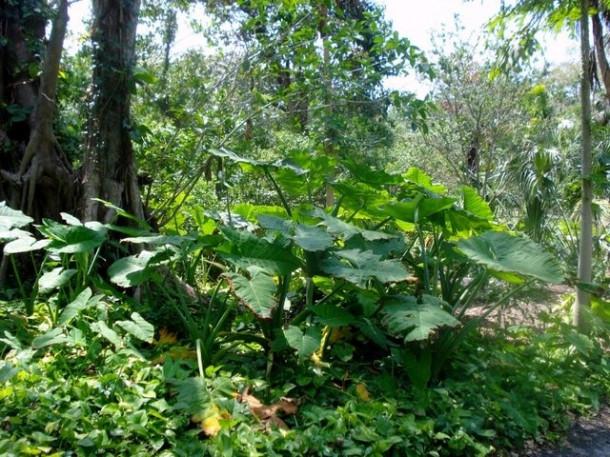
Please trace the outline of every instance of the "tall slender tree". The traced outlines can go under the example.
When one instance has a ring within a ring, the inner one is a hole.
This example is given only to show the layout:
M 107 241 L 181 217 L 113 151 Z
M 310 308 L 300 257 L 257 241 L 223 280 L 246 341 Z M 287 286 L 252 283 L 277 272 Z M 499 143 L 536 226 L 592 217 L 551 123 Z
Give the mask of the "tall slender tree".
M 592 211 L 593 195 L 593 189 L 591 176 L 592 170 L 591 109 L 591 59 L 589 31 L 589 10 L 590 0 L 581 0 L 580 41 L 582 73 L 581 78 L 581 127 L 582 131 L 581 160 L 582 183 L 581 188 L 581 224 L 578 269 L 578 280 L 582 283 L 590 283 L 592 279 L 593 235 L 593 215 Z M 576 291 L 576 299 L 573 312 L 573 324 L 582 331 L 586 331 L 586 323 L 582 316 L 584 308 L 590 306 L 590 293 L 578 284 Z M 605 51 L 601 48 L 601 54 L 598 59 L 606 60 Z M 598 20 L 597 14 L 593 14 L 592 19 L 594 23 Z

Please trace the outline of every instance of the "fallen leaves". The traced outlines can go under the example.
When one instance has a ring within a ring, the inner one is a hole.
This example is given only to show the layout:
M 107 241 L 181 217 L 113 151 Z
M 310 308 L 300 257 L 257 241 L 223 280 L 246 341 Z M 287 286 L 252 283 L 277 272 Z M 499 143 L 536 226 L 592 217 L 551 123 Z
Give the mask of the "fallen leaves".
M 238 401 L 248 404 L 251 413 L 261 421 L 267 430 L 272 426 L 276 426 L 279 430 L 289 430 L 288 425 L 277 415 L 281 413 L 286 416 L 296 415 L 298 408 L 298 401 L 294 399 L 283 397 L 279 401 L 269 405 L 264 404 L 256 397 L 248 393 L 248 388 L 243 393 L 237 396 Z

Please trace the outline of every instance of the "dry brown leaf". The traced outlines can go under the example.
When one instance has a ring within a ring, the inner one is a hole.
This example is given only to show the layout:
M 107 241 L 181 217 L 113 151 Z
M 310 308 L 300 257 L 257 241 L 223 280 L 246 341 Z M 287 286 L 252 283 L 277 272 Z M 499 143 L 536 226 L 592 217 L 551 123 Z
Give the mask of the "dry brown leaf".
M 171 332 L 166 328 L 168 327 L 162 327 L 159 331 L 159 337 L 155 344 L 159 345 L 168 344 L 172 344 L 177 342 L 177 335 L 175 332 Z
M 298 409 L 298 401 L 285 397 L 270 405 L 265 405 L 256 397 L 248 393 L 248 389 L 242 394 L 238 396 L 238 400 L 243 403 L 247 403 L 250 408 L 252 414 L 255 416 L 265 424 L 266 428 L 271 424 L 275 425 L 282 430 L 288 430 L 287 424 L 276 415 L 281 412 L 285 415 L 293 415 L 297 413 Z
M 289 430 L 289 428 L 287 424 L 281 419 L 276 416 L 272 416 L 266 420 L 266 429 L 269 430 L 273 424 L 275 426 L 279 429 L 285 431 Z
M 191 350 L 188 346 L 172 346 L 169 351 L 167 351 L 162 354 L 156 359 L 152 363 L 155 365 L 163 363 L 168 356 L 175 360 L 180 359 L 196 359 L 197 355 L 195 350 Z

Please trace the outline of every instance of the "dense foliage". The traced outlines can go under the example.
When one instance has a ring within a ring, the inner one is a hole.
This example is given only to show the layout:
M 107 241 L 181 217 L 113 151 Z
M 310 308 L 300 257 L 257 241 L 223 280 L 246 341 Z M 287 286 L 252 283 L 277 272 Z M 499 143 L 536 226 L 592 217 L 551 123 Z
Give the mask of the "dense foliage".
M 518 72 L 511 68 L 495 78 L 493 60 L 479 61 L 475 48 L 462 44 L 428 58 L 393 31 L 379 7 L 369 1 L 286 1 L 205 2 L 208 25 L 195 24 L 210 47 L 172 55 L 179 15 L 200 10 L 186 2 L 128 2 L 124 11 L 96 1 L 93 44 L 63 58 L 50 148 L 79 185 L 72 189 L 98 217 L 63 210 L 59 199 L 48 214 L 35 204 L 31 213 L 11 192 L 19 180 L 2 181 L 8 201 L 0 203 L 0 454 L 5 455 L 156 455 L 469 456 L 504 455 L 531 440 L 558 439 L 567 425 L 568 413 L 594 413 L 610 392 L 609 338 L 610 314 L 606 277 L 608 244 L 606 127 L 602 118 L 592 133 L 600 145 L 594 168 L 596 270 L 591 282 L 577 281 L 579 185 L 576 77 L 554 70 Z M 0 132 L 7 135 L 0 176 L 13 176 L 22 146 L 11 134 L 28 119 L 29 110 L 3 100 Z M 427 99 L 386 89 L 383 78 L 411 71 L 436 81 Z M 591 295 L 586 334 L 569 324 L 574 284 Z M 10 11 L 27 29 L 30 5 L 8 1 Z M 22 59 L 35 61 L 34 45 L 45 46 L 37 28 Z M 148 30 L 130 40 L 137 15 Z M 9 53 L 9 37 L 3 30 L 0 51 Z M 527 318 L 510 319 L 523 306 Z M 42 9 L 37 15 L 62 18 Z M 107 85 L 119 74 L 120 84 Z

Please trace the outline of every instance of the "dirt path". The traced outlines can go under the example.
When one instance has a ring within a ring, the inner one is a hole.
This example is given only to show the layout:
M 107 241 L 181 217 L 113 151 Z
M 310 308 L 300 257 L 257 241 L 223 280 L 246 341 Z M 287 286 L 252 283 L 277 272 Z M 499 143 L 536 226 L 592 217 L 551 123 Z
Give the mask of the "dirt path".
M 567 433 L 566 439 L 554 447 L 533 447 L 519 454 L 514 457 L 610 457 L 610 407 L 606 405 L 593 417 L 589 418 L 580 418 L 576 420 Z

